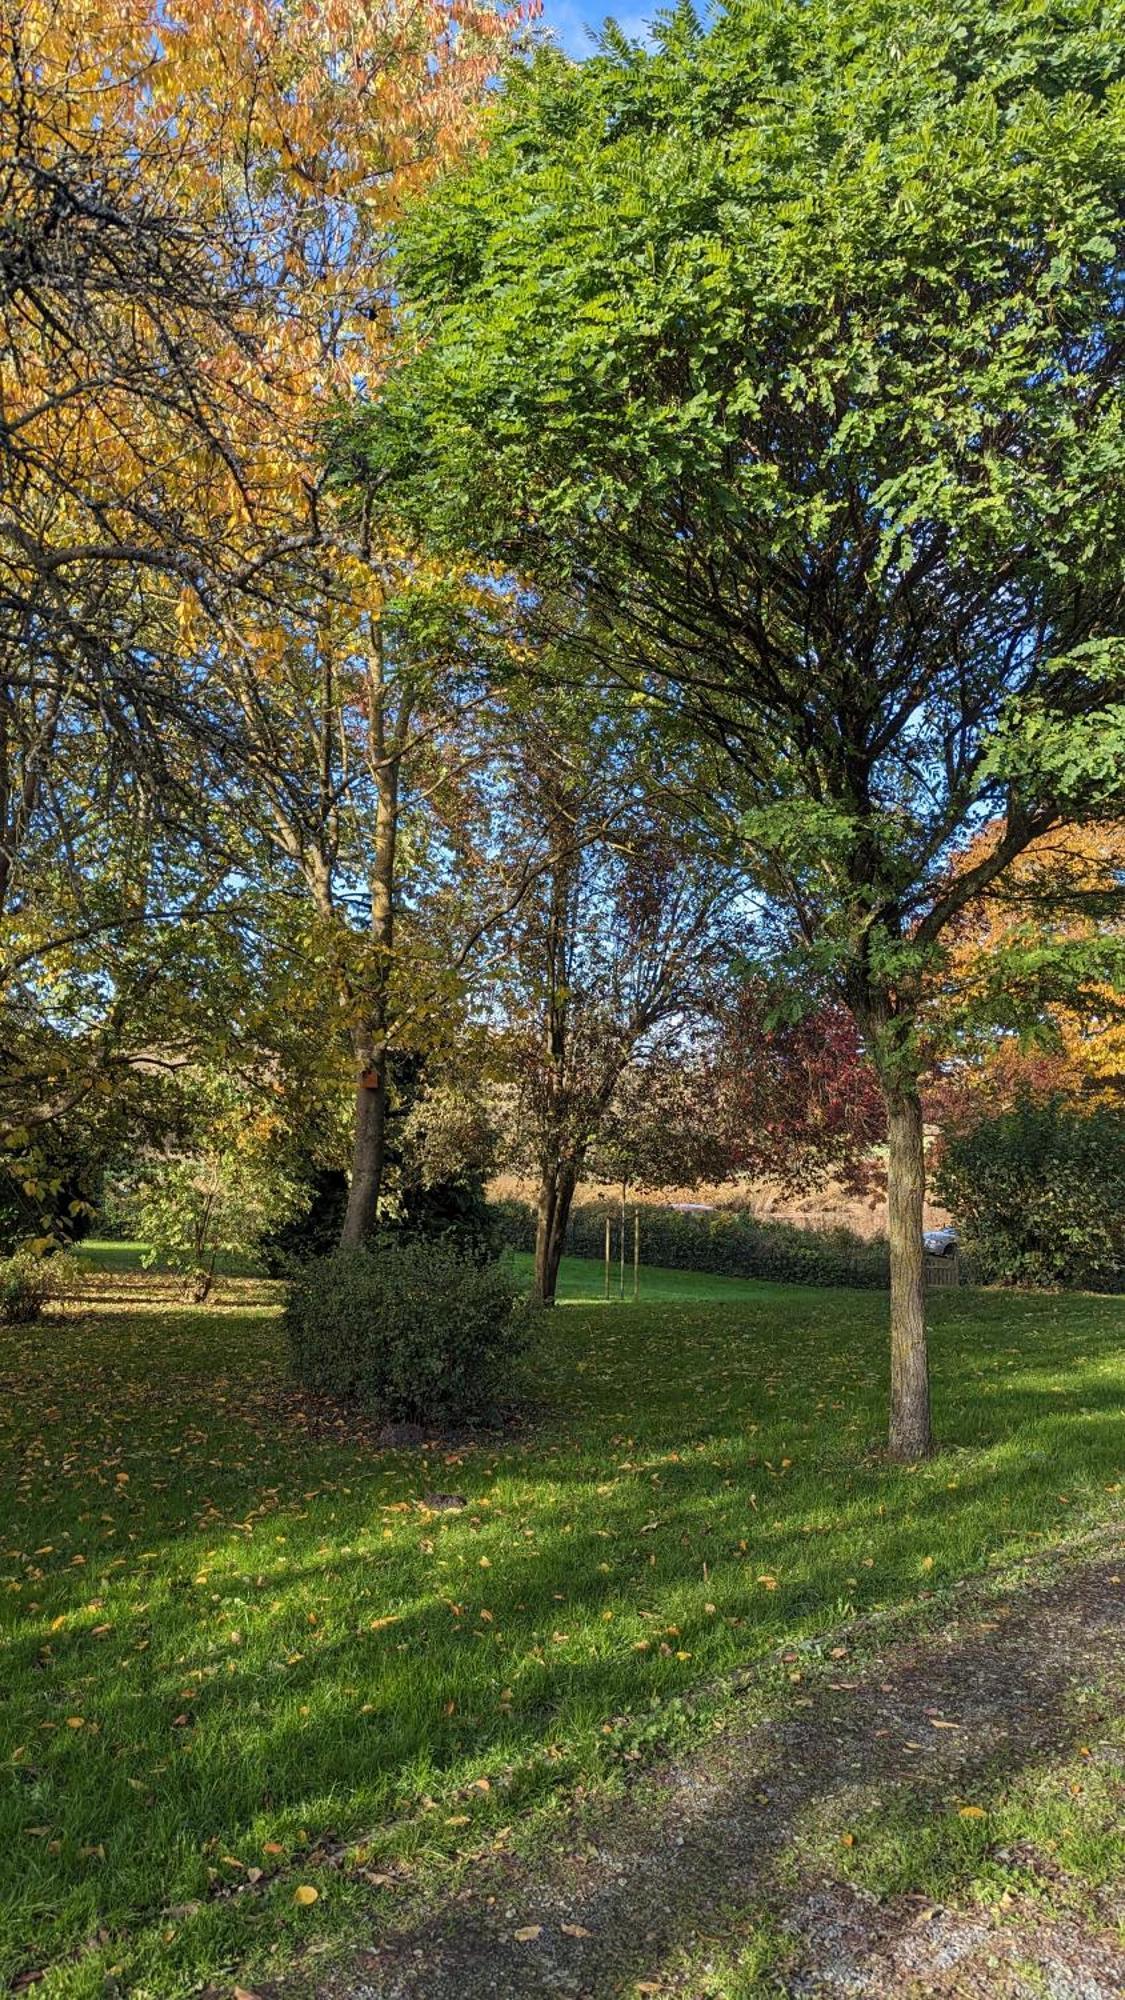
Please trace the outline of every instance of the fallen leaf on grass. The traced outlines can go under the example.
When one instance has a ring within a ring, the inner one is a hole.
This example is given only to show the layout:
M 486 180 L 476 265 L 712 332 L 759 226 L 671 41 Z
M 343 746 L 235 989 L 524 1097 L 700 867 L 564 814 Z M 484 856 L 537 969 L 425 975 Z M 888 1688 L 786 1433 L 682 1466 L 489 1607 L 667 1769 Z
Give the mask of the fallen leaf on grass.
M 576 1938 L 588 1938 L 593 1934 L 582 1924 L 562 1922 L 560 1926 L 561 1932 L 565 1935 Z
M 971 1804 L 962 1806 L 958 1810 L 959 1816 L 964 1819 L 977 1819 L 986 1817 L 985 1807 Z
M 516 1940 L 522 1942 L 536 1941 L 540 1936 L 542 1931 L 542 1926 L 538 1924 L 524 1926 L 515 1930 L 513 1935 Z
M 311 1885 L 300 1885 L 295 1889 L 293 1899 L 296 1904 L 303 1906 L 308 1906 L 316 1902 L 319 1898 L 319 1890 Z

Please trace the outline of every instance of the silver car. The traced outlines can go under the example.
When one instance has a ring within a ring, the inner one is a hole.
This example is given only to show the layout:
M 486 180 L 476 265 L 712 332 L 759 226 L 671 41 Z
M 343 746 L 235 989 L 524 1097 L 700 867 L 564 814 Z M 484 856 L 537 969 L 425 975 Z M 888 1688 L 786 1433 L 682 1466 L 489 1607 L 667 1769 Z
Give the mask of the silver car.
M 923 1231 L 923 1246 L 926 1253 L 933 1256 L 945 1257 L 956 1254 L 959 1243 L 958 1231 L 952 1225 L 939 1228 Z

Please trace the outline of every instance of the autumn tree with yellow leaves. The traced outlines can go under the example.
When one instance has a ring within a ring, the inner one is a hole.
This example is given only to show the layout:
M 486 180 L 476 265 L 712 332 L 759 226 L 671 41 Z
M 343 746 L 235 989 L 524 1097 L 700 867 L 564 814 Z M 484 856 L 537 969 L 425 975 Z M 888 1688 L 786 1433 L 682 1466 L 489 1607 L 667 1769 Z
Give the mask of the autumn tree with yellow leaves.
M 379 1 L 158 7 L 153 1 L 2 0 L 0 28 L 0 672 L 0 941 L 13 1130 L 71 1107 L 135 1047 L 123 1030 L 137 979 L 148 992 L 160 927 L 220 917 L 232 872 L 278 864 L 308 893 L 354 1049 L 361 1152 L 376 1112 L 391 954 L 399 762 L 420 733 L 414 699 L 391 685 L 383 612 L 410 565 L 335 503 L 324 473 L 324 424 L 358 391 L 376 388 L 391 335 L 390 237 L 401 202 L 472 138 L 496 55 L 515 19 L 459 0 L 402 9 Z M 102 1005 L 79 1009 L 72 987 L 109 967 Z M 339 846 L 343 807 L 362 793 L 346 858 Z M 36 1057 L 49 1021 L 51 1089 Z
M 967 906 L 948 941 L 945 960 L 935 980 L 929 1018 L 937 1055 L 933 1105 L 945 1124 L 961 1125 L 989 1112 L 1009 1109 L 1021 1099 L 1058 1099 L 1075 1108 L 1122 1107 L 1125 1095 L 1125 825 L 1108 818 L 1078 826 L 1062 824 L 1032 842 L 1005 873 Z M 960 867 L 972 870 L 1002 838 L 1002 827 L 989 825 L 965 851 Z

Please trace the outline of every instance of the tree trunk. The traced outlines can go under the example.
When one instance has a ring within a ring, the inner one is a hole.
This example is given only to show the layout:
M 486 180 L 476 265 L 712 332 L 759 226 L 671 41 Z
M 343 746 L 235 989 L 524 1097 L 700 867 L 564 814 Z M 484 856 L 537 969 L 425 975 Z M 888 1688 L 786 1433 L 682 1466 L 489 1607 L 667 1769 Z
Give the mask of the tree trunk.
M 386 1073 L 386 1050 L 377 1051 L 371 1041 L 357 1039 L 356 1057 L 359 1074 L 356 1087 L 352 1160 L 347 1206 L 341 1232 L 340 1248 L 360 1248 L 375 1232 L 385 1162 L 388 1095 Z
M 917 1088 L 886 1087 L 888 1121 L 888 1222 L 889 1226 L 891 1374 L 889 1449 L 893 1457 L 911 1462 L 928 1455 L 932 1447 L 924 1288 L 923 1209 L 925 1183 L 922 1105 Z
M 577 1179 L 577 1171 L 569 1167 L 555 1165 L 545 1170 L 541 1179 L 538 1203 L 535 1258 L 534 1296 L 542 1306 L 554 1306 L 558 1276 Z
M 370 935 L 374 946 L 372 984 L 368 1019 L 353 1037 L 356 1065 L 355 1125 L 348 1202 L 340 1239 L 340 1248 L 358 1248 L 375 1234 L 385 1166 L 389 1098 L 388 1061 L 391 1024 L 388 991 L 394 942 L 396 849 L 398 828 L 401 739 L 409 718 L 400 716 L 398 745 L 388 747 L 380 703 L 382 660 L 378 652 L 371 678 L 371 721 L 373 740 L 373 775 L 376 794 L 374 852 L 371 879 Z

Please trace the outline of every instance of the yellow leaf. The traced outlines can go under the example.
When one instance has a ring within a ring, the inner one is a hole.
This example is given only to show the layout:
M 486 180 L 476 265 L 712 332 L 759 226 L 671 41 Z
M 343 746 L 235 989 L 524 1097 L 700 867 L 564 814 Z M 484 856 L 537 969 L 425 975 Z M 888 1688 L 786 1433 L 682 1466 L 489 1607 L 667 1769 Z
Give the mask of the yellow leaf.
M 310 1906 L 319 1899 L 319 1891 L 313 1885 L 301 1885 L 295 1889 L 293 1898 L 294 1902 L 301 1906 Z
M 563 1922 L 560 1926 L 561 1932 L 568 1936 L 576 1938 L 585 1938 L 593 1935 L 586 1927 L 580 1924 Z
M 986 1816 L 985 1809 L 978 1805 L 963 1805 L 958 1810 L 959 1816 L 965 1819 L 980 1819 Z
M 542 1926 L 538 1924 L 531 1924 L 518 1929 L 513 1933 L 515 1940 L 522 1942 L 534 1941 L 540 1937 L 542 1930 Z

